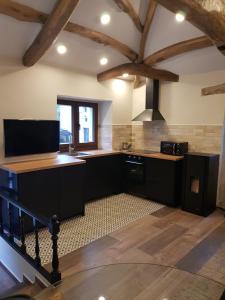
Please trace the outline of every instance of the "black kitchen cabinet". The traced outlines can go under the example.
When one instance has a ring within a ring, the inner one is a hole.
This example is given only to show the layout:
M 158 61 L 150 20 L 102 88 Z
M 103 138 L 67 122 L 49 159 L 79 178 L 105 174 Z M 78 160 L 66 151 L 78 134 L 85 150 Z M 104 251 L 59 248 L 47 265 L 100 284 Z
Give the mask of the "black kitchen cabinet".
M 1 188 L 14 192 L 17 196 L 17 200 L 32 212 L 40 216 L 51 218 L 55 213 L 61 221 L 75 215 L 84 214 L 84 186 L 85 164 L 70 166 L 43 170 L 17 174 L 12 173 L 4 170 L 0 170 L 0 176 Z M 8 219 L 6 202 L 3 199 L 3 220 L 6 227 L 8 226 Z M 25 222 L 25 231 L 30 231 L 32 228 L 32 223 L 30 218 L 26 217 Z M 13 208 L 14 223 L 14 227 L 18 228 L 18 209 Z
M 131 194 L 147 198 L 154 201 L 159 202 L 166 205 L 173 206 L 178 206 L 181 202 L 182 192 L 182 175 L 183 161 L 179 160 L 175 161 L 162 159 L 137 156 L 127 155 L 124 160 L 124 191 Z
M 101 198 L 110 195 L 117 194 L 122 192 L 122 180 L 123 176 L 122 165 L 122 155 L 118 154 L 114 155 L 88 158 L 87 157 L 86 162 L 85 191 L 84 192 L 86 202 L 92 200 Z
M 175 161 L 153 158 L 146 158 L 146 170 L 145 189 L 145 193 L 146 197 L 154 201 L 156 201 L 166 205 L 172 206 L 176 206 L 181 203 L 182 191 L 182 173 L 183 161 L 181 160 Z
M 214 154 L 200 153 L 189 153 L 185 155 L 184 189 L 184 193 L 182 203 L 182 209 L 189 212 L 203 216 L 207 216 L 214 211 L 216 207 L 217 191 L 218 174 L 219 164 L 219 155 Z

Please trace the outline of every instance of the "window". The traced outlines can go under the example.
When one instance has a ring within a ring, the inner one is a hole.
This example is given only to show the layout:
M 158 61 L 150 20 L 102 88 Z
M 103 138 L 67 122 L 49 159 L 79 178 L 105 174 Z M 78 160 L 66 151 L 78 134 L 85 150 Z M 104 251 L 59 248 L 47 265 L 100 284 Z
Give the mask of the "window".
M 73 143 L 76 150 L 80 150 L 97 149 L 97 145 L 98 143 L 97 139 L 98 135 L 97 129 L 98 111 L 98 104 L 86 102 L 78 102 L 74 101 L 58 100 L 57 105 L 57 117 L 60 122 L 60 149 L 63 151 L 68 151 L 69 144 Z

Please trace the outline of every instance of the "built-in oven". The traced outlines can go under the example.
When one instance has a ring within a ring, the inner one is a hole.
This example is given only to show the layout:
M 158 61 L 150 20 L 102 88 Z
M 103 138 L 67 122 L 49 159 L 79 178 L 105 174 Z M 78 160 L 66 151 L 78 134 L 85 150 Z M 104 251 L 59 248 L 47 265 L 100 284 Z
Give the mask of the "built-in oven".
M 145 176 L 145 162 L 144 157 L 132 155 L 127 155 L 125 161 L 125 192 L 137 195 L 144 196 Z

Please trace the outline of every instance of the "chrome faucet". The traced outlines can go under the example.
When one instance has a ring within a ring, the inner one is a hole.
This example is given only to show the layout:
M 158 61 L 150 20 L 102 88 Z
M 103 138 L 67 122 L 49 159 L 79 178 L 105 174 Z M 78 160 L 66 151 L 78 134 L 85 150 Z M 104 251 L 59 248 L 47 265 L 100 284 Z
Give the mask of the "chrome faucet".
M 75 152 L 75 148 L 73 144 L 69 144 L 69 154 L 71 154 Z

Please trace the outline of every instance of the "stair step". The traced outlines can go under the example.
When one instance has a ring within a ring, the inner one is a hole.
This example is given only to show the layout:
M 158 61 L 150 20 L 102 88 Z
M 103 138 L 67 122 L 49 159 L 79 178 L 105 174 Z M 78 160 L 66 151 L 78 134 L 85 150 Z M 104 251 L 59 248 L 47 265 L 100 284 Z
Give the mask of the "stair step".
M 5 267 L 0 263 L 0 293 L 0 297 L 4 294 L 9 290 L 19 284 L 19 283 Z

